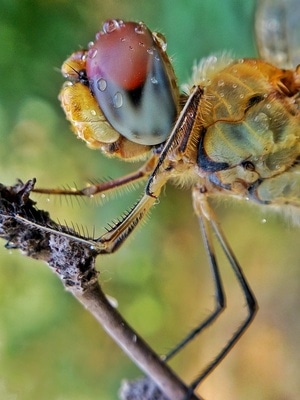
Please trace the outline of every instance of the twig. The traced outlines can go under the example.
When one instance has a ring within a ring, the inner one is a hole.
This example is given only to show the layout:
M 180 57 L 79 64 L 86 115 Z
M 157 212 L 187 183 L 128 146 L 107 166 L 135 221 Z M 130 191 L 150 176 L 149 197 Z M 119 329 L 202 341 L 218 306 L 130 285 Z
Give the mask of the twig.
M 9 187 L 0 184 L 0 237 L 7 240 L 6 248 L 18 248 L 27 256 L 45 261 L 61 279 L 65 288 L 73 294 L 96 319 L 113 339 L 133 361 L 149 378 L 131 383 L 123 384 L 120 395 L 123 400 L 137 399 L 142 400 L 182 400 L 188 391 L 187 387 L 134 330 L 127 323 L 116 309 L 109 303 L 98 282 L 98 273 L 95 268 L 95 260 L 98 255 L 97 250 L 91 244 L 88 238 L 83 237 L 69 228 L 55 223 L 50 217 L 48 213 L 37 209 L 34 202 L 29 197 L 35 183 L 34 179 L 23 184 L 20 180 L 16 185 Z M 190 399 L 195 400 L 200 398 L 192 394 Z

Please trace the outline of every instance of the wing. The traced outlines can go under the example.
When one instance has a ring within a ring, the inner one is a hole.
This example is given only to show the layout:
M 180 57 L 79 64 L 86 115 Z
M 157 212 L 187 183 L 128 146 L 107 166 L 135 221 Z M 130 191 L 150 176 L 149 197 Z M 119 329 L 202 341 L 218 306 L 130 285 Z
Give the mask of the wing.
M 255 26 L 256 38 L 258 46 L 258 50 L 261 57 L 265 60 L 273 64 L 282 68 L 292 68 L 300 64 L 300 29 L 299 25 L 300 17 L 300 5 L 299 0 L 257 0 L 256 19 Z

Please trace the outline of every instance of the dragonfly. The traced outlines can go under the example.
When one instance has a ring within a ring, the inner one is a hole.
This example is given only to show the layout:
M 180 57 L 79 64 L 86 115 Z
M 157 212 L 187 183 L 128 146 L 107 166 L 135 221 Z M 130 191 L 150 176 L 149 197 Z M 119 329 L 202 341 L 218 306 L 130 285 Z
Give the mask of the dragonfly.
M 216 303 L 213 311 L 164 357 L 169 360 L 217 319 L 226 306 L 226 299 L 213 239 L 214 234 L 229 263 L 242 290 L 247 306 L 247 315 L 230 339 L 212 361 L 190 384 L 190 394 L 220 364 L 252 322 L 258 309 L 257 301 L 242 269 L 222 230 L 211 201 L 216 198 L 231 198 L 254 203 L 266 208 L 293 211 L 300 207 L 300 86 L 299 47 L 296 40 L 292 49 L 287 32 L 298 20 L 291 14 L 287 15 L 286 2 L 265 0 L 259 3 L 256 28 L 261 59 L 242 58 L 237 60 L 228 55 L 210 56 L 200 61 L 184 91 L 180 92 L 171 62 L 166 52 L 166 39 L 159 33 L 150 31 L 144 23 L 126 22 L 120 19 L 107 20 L 87 49 L 76 51 L 63 64 L 62 73 L 66 81 L 60 93 L 61 104 L 75 134 L 91 148 L 101 150 L 104 155 L 127 161 L 145 160 L 143 165 L 135 171 L 119 178 L 74 189 L 34 189 L 40 193 L 89 197 L 100 196 L 137 183 L 146 182 L 142 197 L 100 237 L 90 242 L 103 254 L 115 253 L 146 218 L 149 212 L 158 202 L 164 186 L 170 181 L 191 187 L 194 210 L 198 219 L 213 278 Z

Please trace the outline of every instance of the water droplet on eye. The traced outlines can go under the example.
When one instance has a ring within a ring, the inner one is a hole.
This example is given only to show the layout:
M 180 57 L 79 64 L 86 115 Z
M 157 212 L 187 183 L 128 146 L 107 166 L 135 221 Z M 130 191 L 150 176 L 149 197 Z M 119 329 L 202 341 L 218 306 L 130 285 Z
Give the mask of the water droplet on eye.
M 120 24 L 121 26 L 123 21 L 119 20 L 111 19 L 113 20 L 107 20 L 103 25 L 103 32 L 108 34 L 111 33 L 120 28 Z
M 153 78 L 152 76 L 151 81 L 153 84 L 158 84 L 158 80 L 154 77 Z
M 91 59 L 95 58 L 97 54 L 97 52 L 98 52 L 96 48 L 91 48 L 88 52 L 88 57 Z
M 132 342 L 135 343 L 137 342 L 137 336 L 135 333 L 132 338 Z
M 107 81 L 105 79 L 101 78 L 100 78 L 97 83 L 97 86 L 99 90 L 103 92 L 104 91 L 106 90 L 107 86 Z
M 219 80 L 218 82 L 218 86 L 221 87 L 223 87 L 225 83 L 224 80 Z
M 115 108 L 120 108 L 123 104 L 123 98 L 121 93 L 119 92 L 118 92 L 114 95 L 113 100 L 113 104 Z
M 137 34 L 145 34 L 146 30 L 146 26 L 142 23 L 139 23 L 134 29 Z

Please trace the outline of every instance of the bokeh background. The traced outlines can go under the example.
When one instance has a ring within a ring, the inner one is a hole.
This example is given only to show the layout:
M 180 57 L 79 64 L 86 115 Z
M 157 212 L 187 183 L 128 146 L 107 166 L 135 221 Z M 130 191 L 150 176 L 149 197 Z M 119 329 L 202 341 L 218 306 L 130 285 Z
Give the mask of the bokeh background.
M 180 84 L 188 79 L 193 62 L 211 53 L 228 50 L 239 56 L 256 56 L 253 33 L 254 1 L 228 0 L 151 0 L 72 0 L 0 0 L 0 84 L 0 181 L 11 185 L 17 178 L 26 179 L 36 177 L 41 188 L 70 184 L 84 185 L 87 180 L 121 176 L 137 166 L 107 159 L 97 152 L 90 150 L 71 133 L 57 99 L 63 80 L 58 70 L 65 58 L 75 50 L 86 46 L 105 19 L 113 17 L 144 21 L 151 29 L 163 32 L 167 37 L 169 54 L 173 56 L 174 64 Z M 122 378 L 136 379 L 141 374 L 73 297 L 64 291 L 60 281 L 43 263 L 27 259 L 17 252 L 5 250 L 3 240 L 0 249 L 0 398 L 6 400 L 114 400 Z M 299 246 L 299 230 L 279 217 L 268 214 L 246 204 L 232 204 L 227 202 L 216 207 L 228 238 L 247 274 L 260 305 L 260 312 L 250 329 L 222 364 L 199 388 L 199 392 L 205 399 L 224 400 L 253 399 L 257 400 L 298 399 L 300 390 L 299 372 L 300 362 L 299 339 L 300 335 Z M 209 312 L 214 304 L 213 287 L 198 228 L 192 208 L 189 190 L 168 187 L 146 226 L 117 253 L 99 260 L 100 280 L 105 292 L 117 299 L 120 310 L 144 338 L 160 353 L 165 353 Z M 244 300 L 224 257 L 219 256 L 228 297 L 228 310 L 217 323 L 171 362 L 172 366 L 188 382 L 209 362 L 235 329 L 245 313 Z M 139 191 L 121 194 L 100 207 L 96 202 L 37 197 L 40 207 L 48 209 L 59 221 L 75 222 L 100 235 L 105 224 L 122 213 L 140 195 Z

